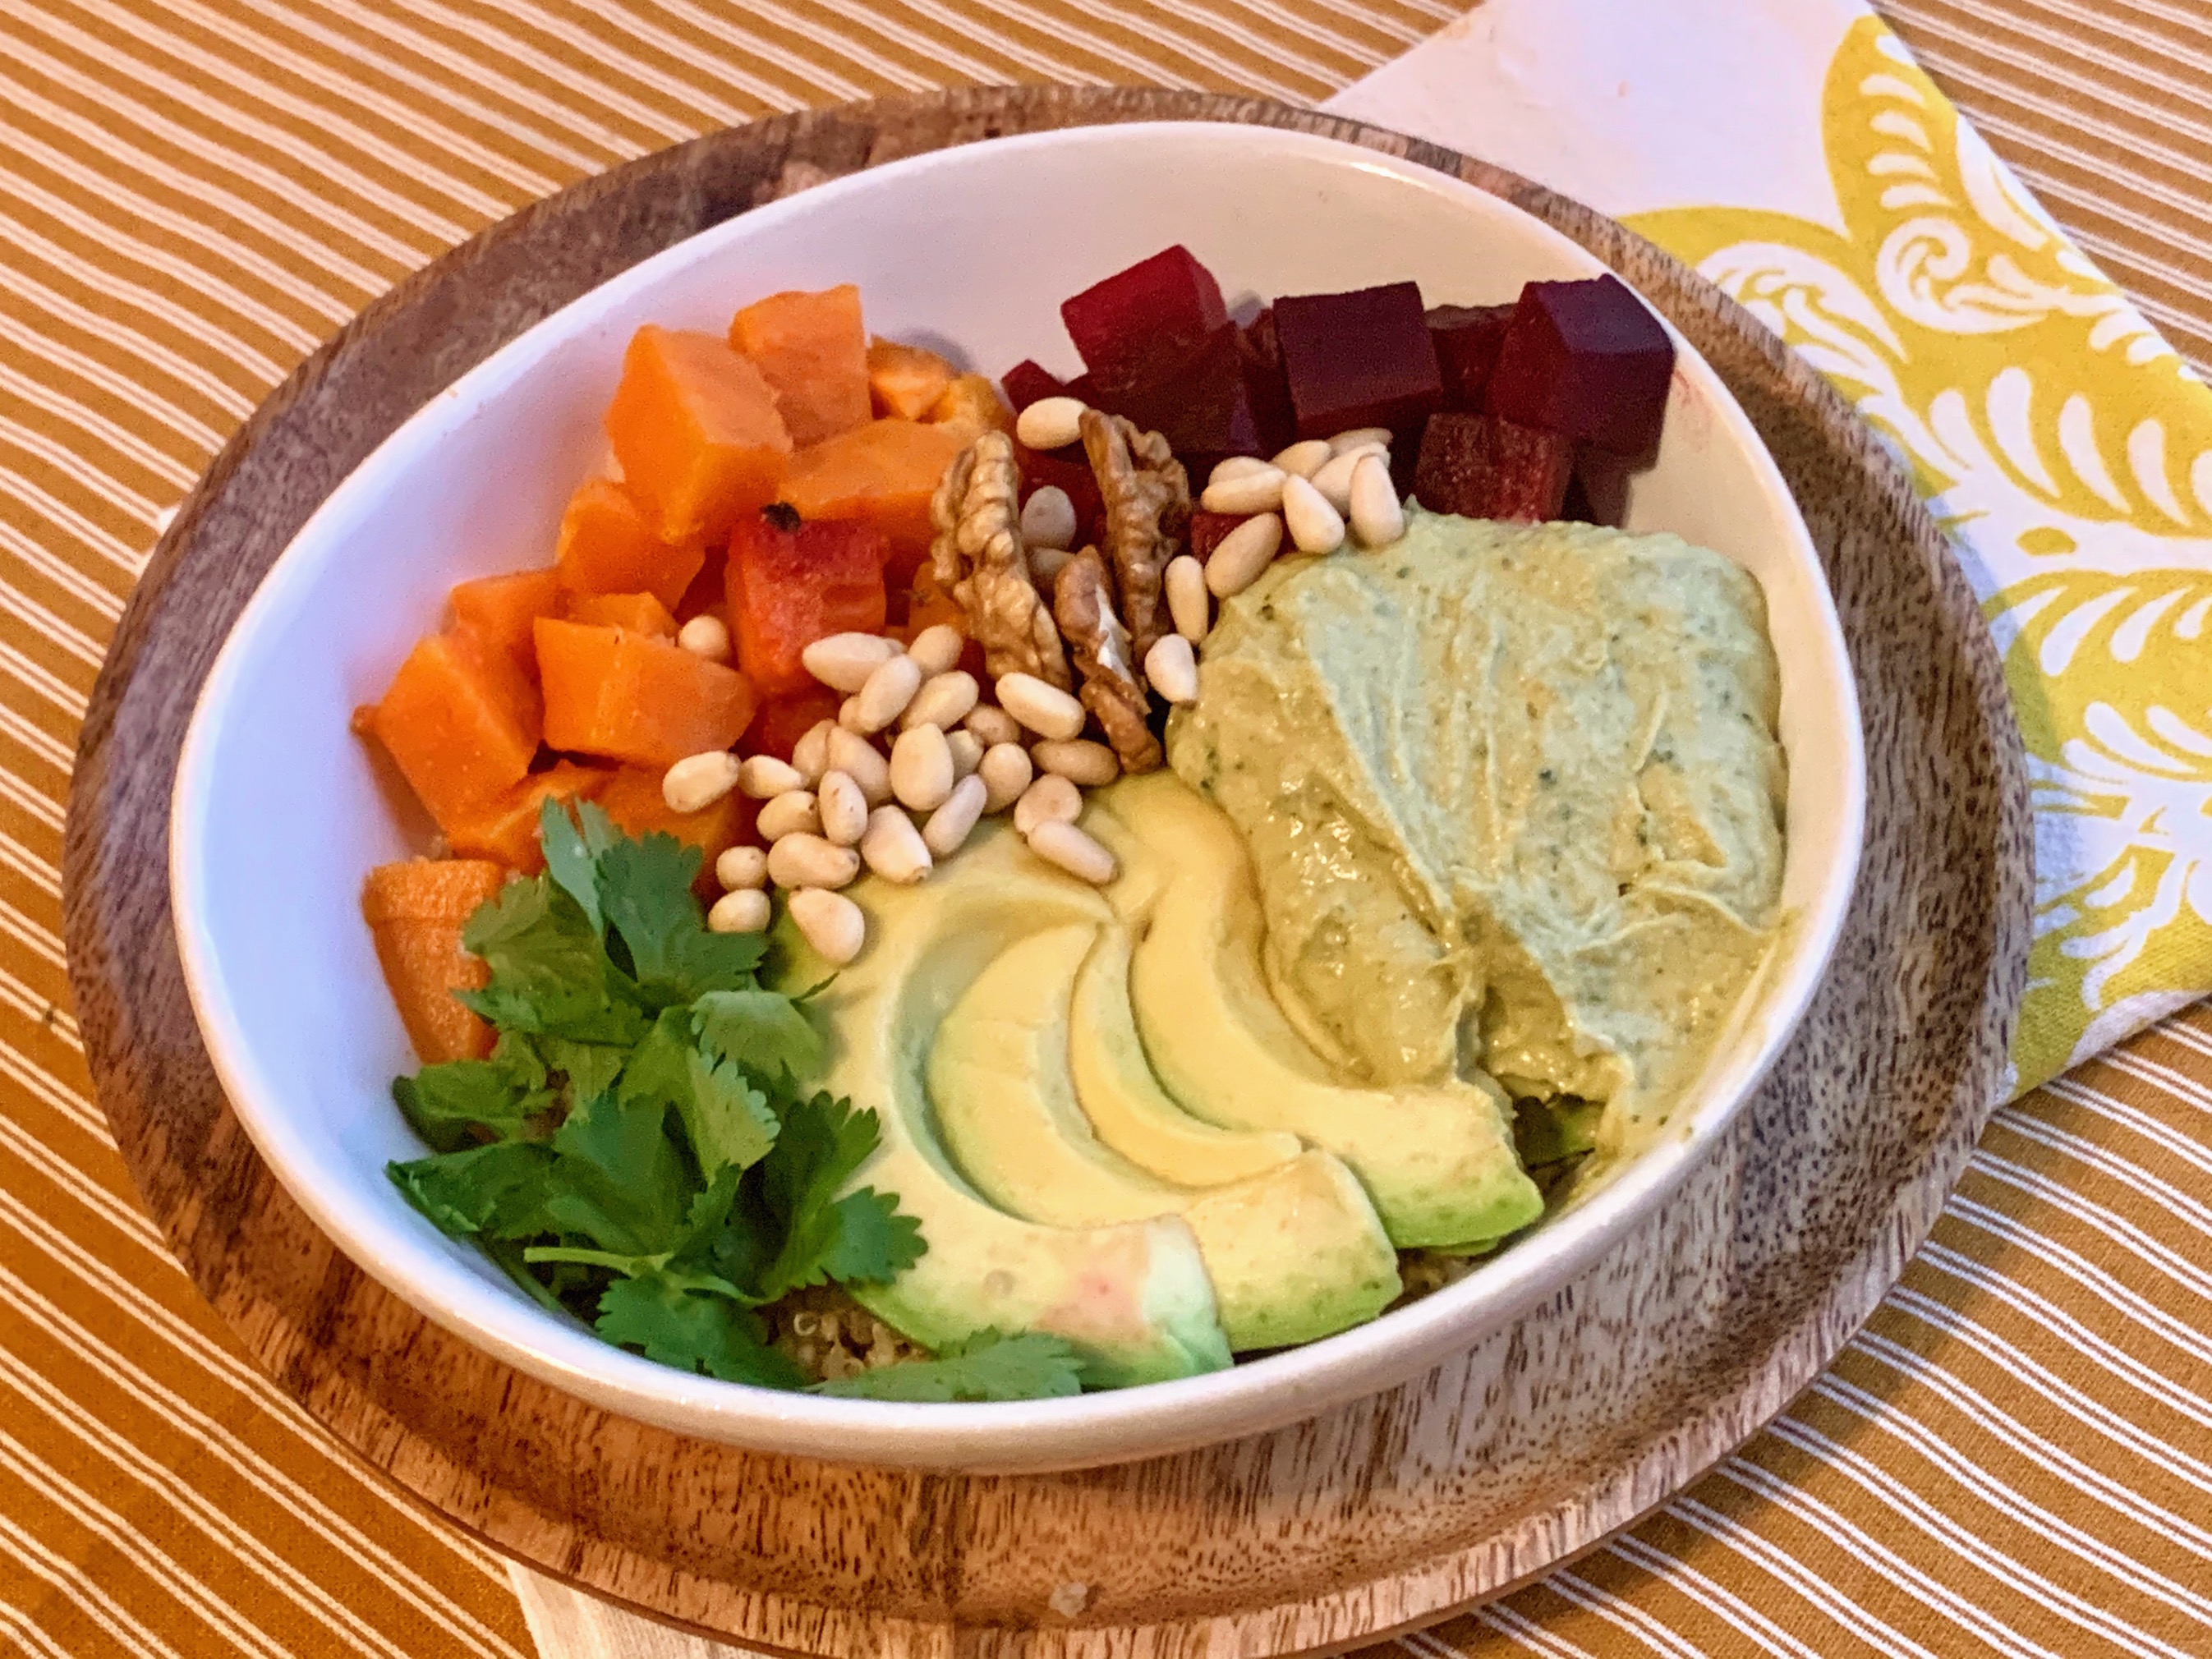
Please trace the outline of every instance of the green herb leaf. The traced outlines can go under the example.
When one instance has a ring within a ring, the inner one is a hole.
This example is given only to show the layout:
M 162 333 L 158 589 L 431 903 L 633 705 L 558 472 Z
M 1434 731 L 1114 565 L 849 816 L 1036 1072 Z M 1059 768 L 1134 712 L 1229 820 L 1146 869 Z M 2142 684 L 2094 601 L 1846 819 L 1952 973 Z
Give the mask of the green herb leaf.
M 636 989 L 606 957 L 602 939 L 577 901 L 546 877 L 510 882 L 473 915 L 463 933 L 464 946 L 484 958 L 491 971 L 491 983 L 482 991 L 455 993 L 457 998 L 501 1030 L 552 1035 L 583 1042 L 631 1046 L 643 1036 L 647 1022 L 635 1003 Z
M 408 1200 L 443 1231 L 454 1236 L 484 1235 L 511 1238 L 526 1237 L 555 1230 L 545 1205 L 555 1190 L 554 1154 L 543 1144 L 518 1141 L 502 1142 L 387 1165 L 387 1174 Z
M 692 1184 L 665 1129 L 665 1108 L 658 1101 L 625 1101 L 614 1095 L 600 1095 L 572 1111 L 551 1142 L 559 1158 L 556 1188 L 545 1206 L 556 1231 L 584 1235 L 600 1249 L 626 1256 L 670 1252 L 684 1237 Z
M 576 902 L 596 933 L 603 933 L 605 924 L 599 901 L 596 862 L 599 851 L 612 839 L 611 826 L 602 811 L 589 802 L 581 803 L 578 819 L 573 820 L 559 799 L 549 796 L 541 805 L 539 832 L 549 877 Z
M 621 1046 L 575 1042 L 563 1037 L 545 1036 L 536 1038 L 534 1043 L 546 1069 L 566 1076 L 568 1101 L 572 1107 L 612 1089 L 631 1051 Z
M 665 1010 L 647 1037 L 635 1050 L 623 1073 L 618 1092 L 624 1100 L 653 1100 L 674 1108 L 682 1121 L 703 1176 L 710 1182 L 726 1168 L 747 1169 L 767 1155 L 778 1133 L 778 1121 L 763 1093 L 751 1086 L 743 1068 L 732 1062 L 715 1063 L 693 1046 L 690 1035 L 692 1020 L 688 1008 Z
M 739 1062 L 765 1081 L 803 1079 L 814 1073 L 823 1063 L 822 1036 L 793 999 L 777 992 L 754 988 L 708 992 L 693 1003 L 693 1032 L 709 1051 L 722 1060 Z
M 472 1129 L 483 1128 L 501 1139 L 521 1136 L 529 1121 L 555 1104 L 544 1066 L 526 1041 L 504 1033 L 488 1060 L 460 1060 L 423 1067 L 414 1078 L 395 1079 L 392 1092 L 410 1123 L 426 1141 L 441 1152 L 456 1151 L 475 1143 Z
M 841 1200 L 836 1194 L 876 1148 L 880 1134 L 874 1110 L 854 1112 L 848 1103 L 819 1093 L 787 1106 L 775 1154 L 762 1164 L 762 1202 L 782 1230 L 781 1246 L 763 1275 L 762 1291 L 766 1300 L 828 1280 L 877 1282 L 889 1280 L 920 1258 L 924 1248 L 916 1220 L 896 1212 L 896 1200 L 864 1189 Z
M 655 1273 L 618 1279 L 602 1294 L 595 1329 L 609 1341 L 641 1350 L 648 1358 L 689 1371 L 703 1372 L 723 1380 L 789 1389 L 804 1385 L 804 1376 L 788 1358 L 766 1344 L 757 1318 L 730 1299 L 692 1290 L 682 1279 Z
M 600 900 L 607 919 L 630 959 L 630 972 L 648 997 L 662 1006 L 690 1002 L 708 991 L 750 988 L 766 946 L 760 935 L 711 933 L 690 885 L 700 865 L 700 850 L 658 831 L 639 839 L 619 838 L 598 856 L 597 866 Z
M 915 1402 L 996 1401 L 1073 1396 L 1080 1391 L 1080 1364 L 1072 1346 L 1061 1338 L 1034 1333 L 1007 1337 L 987 1331 L 930 1360 L 894 1364 L 814 1385 L 810 1392 L 839 1397 Z

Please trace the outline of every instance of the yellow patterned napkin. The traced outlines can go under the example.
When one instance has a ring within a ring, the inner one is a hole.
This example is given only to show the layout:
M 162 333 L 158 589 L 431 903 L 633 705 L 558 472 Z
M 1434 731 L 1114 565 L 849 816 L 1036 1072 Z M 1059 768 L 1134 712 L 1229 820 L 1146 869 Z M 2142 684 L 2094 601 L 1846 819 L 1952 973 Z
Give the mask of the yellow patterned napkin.
M 2014 1056 L 2015 1089 L 2028 1089 L 2212 989 L 2212 392 L 2045 214 L 1875 15 L 1853 0 L 1672 0 L 1627 8 L 1613 0 L 1492 0 L 1327 106 L 1483 156 L 1610 212 L 1694 266 L 1775 329 L 1895 443 L 1954 543 L 2001 649 L 2029 757 L 2036 820 L 2036 919 L 2028 992 Z

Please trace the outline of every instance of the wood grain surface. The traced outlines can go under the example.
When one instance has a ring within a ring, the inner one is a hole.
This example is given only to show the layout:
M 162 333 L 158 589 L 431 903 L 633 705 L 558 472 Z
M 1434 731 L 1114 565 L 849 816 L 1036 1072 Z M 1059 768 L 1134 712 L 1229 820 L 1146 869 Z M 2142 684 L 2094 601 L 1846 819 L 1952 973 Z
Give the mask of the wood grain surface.
M 261 1364 L 343 1443 L 423 1501 L 517 1558 L 659 1615 L 773 1648 L 809 1654 L 1265 1655 L 1349 1647 L 1493 1595 L 1589 1547 L 1680 1489 L 1789 1401 L 1867 1316 L 1931 1224 L 1996 1095 L 2027 958 L 2031 848 L 2022 763 L 1998 670 L 1973 601 L 1903 475 L 1835 396 L 1711 287 L 1611 222 L 1484 164 L 1358 125 L 1263 102 L 1153 90 L 985 89 L 767 120 L 660 153 L 546 200 L 466 244 L 372 307 L 275 394 L 225 450 L 164 540 L 122 623 L 84 727 L 65 845 L 65 925 L 85 1047 L 106 1114 L 146 1202 L 197 1283 Z M 188 714 L 222 638 L 270 563 L 324 495 L 420 404 L 522 329 L 653 252 L 796 187 L 902 156 L 1022 130 L 1161 118 L 1264 122 L 1344 137 L 1464 178 L 1544 217 L 1625 273 L 1693 340 L 1744 404 L 1796 495 L 1828 568 L 1860 680 L 1870 769 L 1866 859 L 1833 973 L 1796 1041 L 1722 1148 L 1672 1206 L 1571 1288 L 1503 1334 L 1410 1385 L 1285 1431 L 1170 1458 L 1071 1474 L 972 1479 L 842 1467 L 711 1446 L 607 1415 L 495 1363 L 417 1316 L 343 1259 L 274 1182 L 227 1107 L 191 1022 L 171 933 L 165 868 L 169 787 Z

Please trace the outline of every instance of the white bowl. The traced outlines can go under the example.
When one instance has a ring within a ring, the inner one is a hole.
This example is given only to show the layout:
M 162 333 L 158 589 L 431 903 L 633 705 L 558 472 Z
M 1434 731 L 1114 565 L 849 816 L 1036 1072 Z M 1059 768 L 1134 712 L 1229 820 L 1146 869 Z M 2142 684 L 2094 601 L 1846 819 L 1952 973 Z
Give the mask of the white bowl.
M 599 422 L 629 332 L 645 321 L 720 331 L 736 306 L 771 291 L 858 282 L 873 331 L 933 343 L 990 374 L 1028 356 L 1066 373 L 1078 368 L 1056 314 L 1060 298 L 1170 243 L 1184 242 L 1238 299 L 1417 278 L 1430 303 L 1507 301 L 1527 279 L 1588 276 L 1603 267 L 1565 238 L 1501 200 L 1419 167 L 1335 142 L 1260 126 L 1168 124 L 1061 131 L 949 149 L 865 172 L 744 215 L 643 262 L 518 337 L 412 416 L 330 496 L 276 562 L 224 646 L 191 724 L 173 800 L 172 890 L 182 963 L 208 1050 L 238 1115 L 287 1190 L 350 1258 L 428 1317 L 528 1372 L 617 1413 L 715 1440 L 835 1460 L 978 1470 L 1033 1469 L 1120 1461 L 1252 1433 L 1407 1380 L 1559 1290 L 1668 1200 L 1758 1084 L 1816 989 L 1844 915 L 1861 846 L 1864 758 L 1851 674 L 1833 607 L 1796 508 L 1749 422 L 1705 362 L 1681 343 L 1662 449 L 1628 499 L 1628 528 L 1673 531 L 1735 558 L 1761 580 L 1782 670 L 1781 736 L 1790 755 L 1784 942 L 1668 1136 L 1462 1282 L 1365 1327 L 1214 1375 L 1067 1400 L 969 1407 L 858 1402 L 755 1389 L 684 1374 L 617 1350 L 530 1301 L 472 1246 L 443 1237 L 399 1197 L 384 1165 L 424 1152 L 391 1102 L 390 1079 L 416 1064 L 381 981 L 356 898 L 369 867 L 414 852 L 347 727 L 465 577 L 547 563 L 564 501 L 603 453 Z

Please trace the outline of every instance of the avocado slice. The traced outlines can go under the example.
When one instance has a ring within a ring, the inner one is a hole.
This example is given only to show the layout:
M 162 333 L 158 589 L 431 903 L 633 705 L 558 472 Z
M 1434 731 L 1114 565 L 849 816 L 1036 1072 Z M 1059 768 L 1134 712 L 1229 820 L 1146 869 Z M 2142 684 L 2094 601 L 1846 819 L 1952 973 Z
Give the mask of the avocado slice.
M 856 1300 L 915 1340 L 938 1348 L 983 1331 L 1053 1333 L 1069 1340 L 1084 1358 L 1085 1382 L 1103 1388 L 1169 1379 L 1226 1367 L 1231 1358 L 1194 1232 L 1182 1217 L 1164 1214 L 1071 1231 L 1005 1214 L 974 1189 L 940 1146 L 923 1079 L 931 1042 L 947 1012 L 1001 951 L 1040 928 L 1109 921 L 1112 910 L 1095 891 L 1048 868 L 994 824 L 922 884 L 902 888 L 870 878 L 852 891 L 869 917 L 869 943 L 858 961 L 832 975 L 787 927 L 779 930 L 775 982 L 793 991 L 832 978 L 817 999 L 830 1058 L 822 1087 L 879 1114 L 881 1143 L 849 1184 L 896 1194 L 902 1209 L 919 1218 L 927 1248 L 918 1262 L 888 1284 L 850 1285 Z
M 1079 924 L 1042 930 L 1011 945 L 975 980 L 940 1026 L 928 1065 L 929 1092 L 946 1146 L 977 1188 L 1006 1211 L 1058 1226 L 1093 1227 L 1167 1212 L 1181 1213 L 1199 1240 L 1231 1350 L 1242 1352 L 1313 1340 L 1372 1317 L 1401 1292 L 1395 1252 L 1362 1188 L 1335 1158 L 1310 1152 L 1229 1183 L 1195 1188 L 1161 1182 L 1098 1141 L 1079 1104 L 1069 1060 L 1075 988 L 1100 929 Z
M 1400 1247 L 1464 1245 L 1501 1237 L 1538 1218 L 1541 1194 L 1522 1170 L 1511 1139 L 1510 1101 L 1494 1082 L 1482 1076 L 1433 1085 L 1363 1088 L 1341 1085 L 1294 1030 L 1268 994 L 1259 960 L 1264 920 L 1242 839 L 1226 817 L 1170 774 L 1127 779 L 1097 796 L 1090 826 L 1125 860 L 1149 859 L 1169 874 L 1132 957 L 1131 995 L 1145 1051 L 1166 1090 L 1190 1113 L 1228 1127 L 1290 1131 L 1340 1158 L 1364 1184 L 1392 1241 Z
M 1127 988 L 1133 941 L 1130 927 L 1117 924 L 1099 929 L 1076 976 L 1069 1013 L 1068 1061 L 1077 1100 L 1099 1139 L 1134 1164 L 1161 1177 L 1201 1188 L 1238 1180 L 1288 1163 L 1305 1151 L 1297 1136 L 1285 1132 L 1228 1130 L 1188 1115 L 1162 1088 L 1144 1054 Z M 1121 911 L 1124 879 L 1107 893 Z

